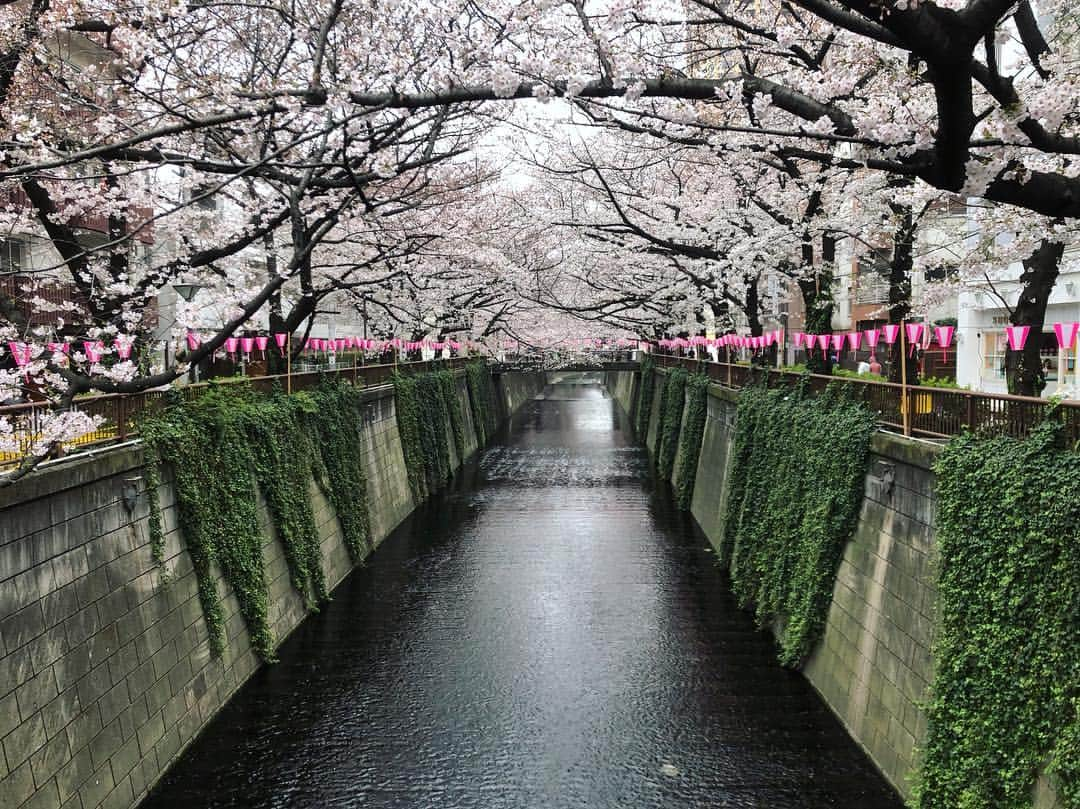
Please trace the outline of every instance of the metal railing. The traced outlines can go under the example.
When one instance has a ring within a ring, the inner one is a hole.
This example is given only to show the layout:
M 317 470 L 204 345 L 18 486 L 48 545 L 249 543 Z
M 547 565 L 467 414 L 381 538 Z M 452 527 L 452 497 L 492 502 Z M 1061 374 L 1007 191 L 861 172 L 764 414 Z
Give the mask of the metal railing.
M 407 374 L 435 370 L 464 368 L 468 358 L 459 357 L 439 360 L 356 366 L 315 372 L 273 375 L 256 377 L 229 377 L 201 383 L 176 386 L 167 390 L 154 390 L 133 394 L 109 394 L 76 399 L 72 409 L 101 418 L 99 426 L 94 430 L 64 443 L 64 453 L 114 441 L 124 441 L 137 436 L 140 419 L 164 406 L 168 395 L 175 392 L 187 400 L 194 400 L 211 387 L 219 388 L 237 384 L 247 384 L 257 391 L 269 393 L 276 389 L 284 391 L 296 391 L 314 388 L 327 379 L 341 380 L 359 387 L 373 387 L 389 383 L 395 371 Z M 13 426 L 16 449 L 12 452 L 0 452 L 0 469 L 18 464 L 29 452 L 42 433 L 46 419 L 52 411 L 49 402 L 31 402 L 23 404 L 0 406 L 0 417 L 6 417 Z
M 812 393 L 820 393 L 831 383 L 842 383 L 878 415 L 879 423 L 884 427 L 911 435 L 935 439 L 946 439 L 968 430 L 989 434 L 1023 438 L 1044 420 L 1053 405 L 1047 399 L 985 393 L 958 389 L 912 386 L 847 377 L 805 374 L 785 370 L 716 362 L 659 354 L 652 356 L 659 367 L 682 367 L 693 373 L 704 373 L 714 382 L 730 388 L 743 388 L 753 384 L 763 384 L 769 387 L 804 383 Z M 1071 447 L 1080 441 L 1080 402 L 1066 401 L 1058 404 L 1058 416 L 1063 421 L 1065 439 Z

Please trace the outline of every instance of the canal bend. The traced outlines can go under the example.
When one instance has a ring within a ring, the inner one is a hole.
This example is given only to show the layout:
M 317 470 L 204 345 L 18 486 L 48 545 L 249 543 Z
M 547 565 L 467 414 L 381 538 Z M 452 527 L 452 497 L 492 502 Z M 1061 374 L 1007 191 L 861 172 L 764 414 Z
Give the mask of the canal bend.
M 280 662 L 259 672 L 223 710 L 143 803 L 145 807 L 422 807 L 494 809 L 505 807 L 725 807 L 901 809 L 900 801 L 802 677 L 777 666 L 771 640 L 734 603 L 724 578 L 694 522 L 675 508 L 666 485 L 653 479 L 647 454 L 634 443 L 628 419 L 598 384 L 557 384 L 521 409 L 494 443 L 463 469 L 446 492 L 417 509 L 339 589 L 330 605 L 299 628 L 280 649 Z

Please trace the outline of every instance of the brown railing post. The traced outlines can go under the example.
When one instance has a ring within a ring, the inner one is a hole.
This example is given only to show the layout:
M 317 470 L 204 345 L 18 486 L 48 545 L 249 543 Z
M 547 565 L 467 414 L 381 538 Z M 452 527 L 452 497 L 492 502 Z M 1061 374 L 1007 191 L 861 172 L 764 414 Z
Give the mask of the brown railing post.
M 121 395 L 116 398 L 116 406 L 115 410 L 116 414 L 117 432 L 119 440 L 126 440 L 127 436 L 127 406 L 126 408 L 127 396 Z
M 966 401 L 966 425 L 970 431 L 974 432 L 976 429 L 977 408 L 976 410 L 976 398 L 969 393 L 965 395 Z

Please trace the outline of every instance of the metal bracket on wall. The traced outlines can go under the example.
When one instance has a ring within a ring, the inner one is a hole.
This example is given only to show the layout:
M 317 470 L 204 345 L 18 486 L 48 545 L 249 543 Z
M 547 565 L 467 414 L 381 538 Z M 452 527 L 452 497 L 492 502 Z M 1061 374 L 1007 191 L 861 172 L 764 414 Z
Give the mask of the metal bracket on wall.
M 125 508 L 130 515 L 133 512 L 138 500 L 138 483 L 143 479 L 140 477 L 125 478 L 121 493 L 121 498 Z
M 881 460 L 875 462 L 873 476 L 877 479 L 881 489 L 881 494 L 884 499 L 890 499 L 893 493 L 895 482 L 895 465 Z

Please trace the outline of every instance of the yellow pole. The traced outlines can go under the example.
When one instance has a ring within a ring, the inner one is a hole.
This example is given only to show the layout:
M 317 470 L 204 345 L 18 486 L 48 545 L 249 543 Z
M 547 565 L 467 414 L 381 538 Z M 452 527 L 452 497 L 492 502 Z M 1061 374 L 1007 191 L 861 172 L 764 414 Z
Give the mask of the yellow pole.
M 905 436 L 910 436 L 911 432 L 910 421 L 910 416 L 911 404 L 908 398 L 907 380 L 906 373 L 906 321 L 902 320 L 900 324 L 901 356 L 902 411 L 903 411 L 903 430 Z

